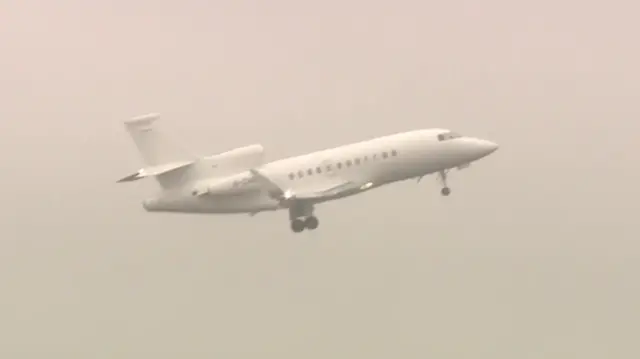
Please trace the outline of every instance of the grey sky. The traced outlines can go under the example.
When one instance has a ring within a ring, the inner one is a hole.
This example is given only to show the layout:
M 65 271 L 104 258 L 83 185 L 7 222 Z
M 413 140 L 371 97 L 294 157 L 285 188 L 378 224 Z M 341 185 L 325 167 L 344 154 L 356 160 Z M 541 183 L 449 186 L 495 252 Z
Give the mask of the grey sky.
M 0 151 L 2 155 L 0 237 L 0 356 L 10 358 L 330 358 L 637 358 L 640 323 L 640 234 L 635 224 L 639 194 L 637 166 L 640 80 L 639 6 L 631 1 L 450 1 L 446 2 L 329 0 L 315 3 L 290 0 L 252 1 L 0 1 Z M 151 182 L 117 186 L 114 181 L 141 166 L 138 155 L 122 127 L 121 121 L 150 111 L 163 114 L 163 127 L 205 155 L 248 143 L 263 143 L 271 159 L 398 131 L 424 127 L 444 127 L 499 142 L 499 152 L 451 178 L 452 197 L 440 198 L 436 180 L 403 183 L 317 209 L 323 227 L 315 233 L 290 234 L 285 213 L 233 217 L 147 215 L 139 202 L 156 188 Z

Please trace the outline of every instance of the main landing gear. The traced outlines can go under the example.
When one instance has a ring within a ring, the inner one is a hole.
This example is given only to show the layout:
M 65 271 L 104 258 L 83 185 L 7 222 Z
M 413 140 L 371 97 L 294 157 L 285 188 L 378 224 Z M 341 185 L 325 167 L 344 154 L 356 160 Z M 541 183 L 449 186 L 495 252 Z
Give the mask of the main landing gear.
M 311 205 L 298 204 L 289 208 L 289 214 L 291 225 L 291 230 L 295 233 L 300 233 L 306 229 L 311 230 L 315 230 L 319 225 L 319 221 L 317 217 L 313 213 L 315 208 Z
M 438 178 L 442 185 L 441 194 L 443 196 L 449 196 L 451 192 L 451 190 L 447 185 L 447 176 L 448 170 L 443 170 L 438 172 Z
M 303 219 L 299 218 L 291 220 L 291 230 L 295 233 L 299 233 L 305 230 L 305 229 L 314 230 L 318 227 L 319 221 L 316 216 L 311 216 Z

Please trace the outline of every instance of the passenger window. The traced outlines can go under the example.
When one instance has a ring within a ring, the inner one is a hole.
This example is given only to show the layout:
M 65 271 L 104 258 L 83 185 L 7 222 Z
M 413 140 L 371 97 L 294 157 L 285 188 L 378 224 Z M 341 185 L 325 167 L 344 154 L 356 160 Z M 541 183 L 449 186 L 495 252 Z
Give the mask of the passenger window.
M 364 156 L 364 162 L 367 162 L 368 160 L 368 156 Z
M 298 177 L 301 178 L 304 176 L 304 172 L 301 170 L 299 171 L 298 172 Z
M 351 160 L 347 160 L 346 163 L 346 164 L 349 168 L 352 164 L 352 161 Z
M 340 162 L 338 162 L 336 166 L 337 166 L 338 169 L 341 169 L 342 167 L 342 163 Z
M 307 172 L 307 173 L 309 176 L 313 175 L 313 170 L 312 169 L 308 169 Z
M 445 137 L 444 134 L 440 134 L 437 136 L 439 141 L 444 141 Z
M 383 152 L 382 155 L 383 159 L 389 158 L 388 157 L 388 153 L 387 152 Z
M 360 158 L 356 158 L 355 160 L 355 164 L 358 165 L 359 165 L 361 161 Z
M 295 174 L 294 173 L 290 173 L 289 175 L 289 179 L 292 180 L 296 179 L 295 178 Z
M 322 170 L 321 167 L 317 167 L 316 169 L 316 173 L 319 174 L 323 171 Z
M 396 150 L 392 150 L 391 155 L 395 157 L 396 155 L 397 157 L 397 153 L 398 154 Z
M 331 165 L 327 165 L 326 167 L 326 171 L 329 172 L 332 170 L 332 166 Z

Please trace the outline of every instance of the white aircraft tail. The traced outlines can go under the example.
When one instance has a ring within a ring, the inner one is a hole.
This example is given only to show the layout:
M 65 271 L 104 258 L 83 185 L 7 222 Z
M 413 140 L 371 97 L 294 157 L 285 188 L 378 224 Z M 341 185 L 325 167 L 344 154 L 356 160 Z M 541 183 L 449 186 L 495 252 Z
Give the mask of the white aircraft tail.
M 144 167 L 135 173 L 118 180 L 117 183 L 135 181 L 143 178 L 154 177 L 163 189 L 179 187 L 187 181 L 192 180 L 193 170 L 197 165 L 198 157 L 176 142 L 172 141 L 165 133 L 158 129 L 158 121 L 160 117 L 158 114 L 149 114 L 130 119 L 124 122 L 125 128 L 132 139 L 144 163 Z
M 125 122 L 125 127 L 135 144 L 146 166 L 152 166 L 163 165 L 169 163 L 195 160 L 197 157 L 184 148 L 180 145 L 168 138 L 165 134 L 158 130 L 157 125 L 159 118 L 159 114 L 150 114 L 134 118 Z
M 130 182 L 153 176 L 164 190 L 182 188 L 205 178 L 227 176 L 262 164 L 264 151 L 261 145 L 252 145 L 238 148 L 212 156 L 206 157 L 197 156 L 169 138 L 157 126 L 159 118 L 159 114 L 149 114 L 131 119 L 124 123 L 144 162 L 144 167 L 137 172 L 120 179 L 116 182 Z

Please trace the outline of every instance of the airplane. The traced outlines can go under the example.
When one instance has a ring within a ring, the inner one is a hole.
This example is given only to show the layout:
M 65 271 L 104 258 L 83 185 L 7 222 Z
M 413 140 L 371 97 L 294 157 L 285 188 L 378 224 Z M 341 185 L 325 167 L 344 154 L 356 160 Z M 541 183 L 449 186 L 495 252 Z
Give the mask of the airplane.
M 447 184 L 447 174 L 454 169 L 462 169 L 496 151 L 499 144 L 483 139 L 465 136 L 451 130 L 439 128 L 420 129 L 383 136 L 297 156 L 266 162 L 262 144 L 252 144 L 209 156 L 195 155 L 170 138 L 158 128 L 160 114 L 152 113 L 123 121 L 126 129 L 141 155 L 144 167 L 132 174 L 120 179 L 118 183 L 130 182 L 153 177 L 160 186 L 160 193 L 141 202 L 145 212 L 208 214 L 246 214 L 252 216 L 262 212 L 288 210 L 291 230 L 295 233 L 318 228 L 320 222 L 315 214 L 315 207 L 320 204 L 364 193 L 388 184 L 414 179 L 418 182 L 426 175 L 437 174 L 443 196 L 449 196 L 451 191 Z

